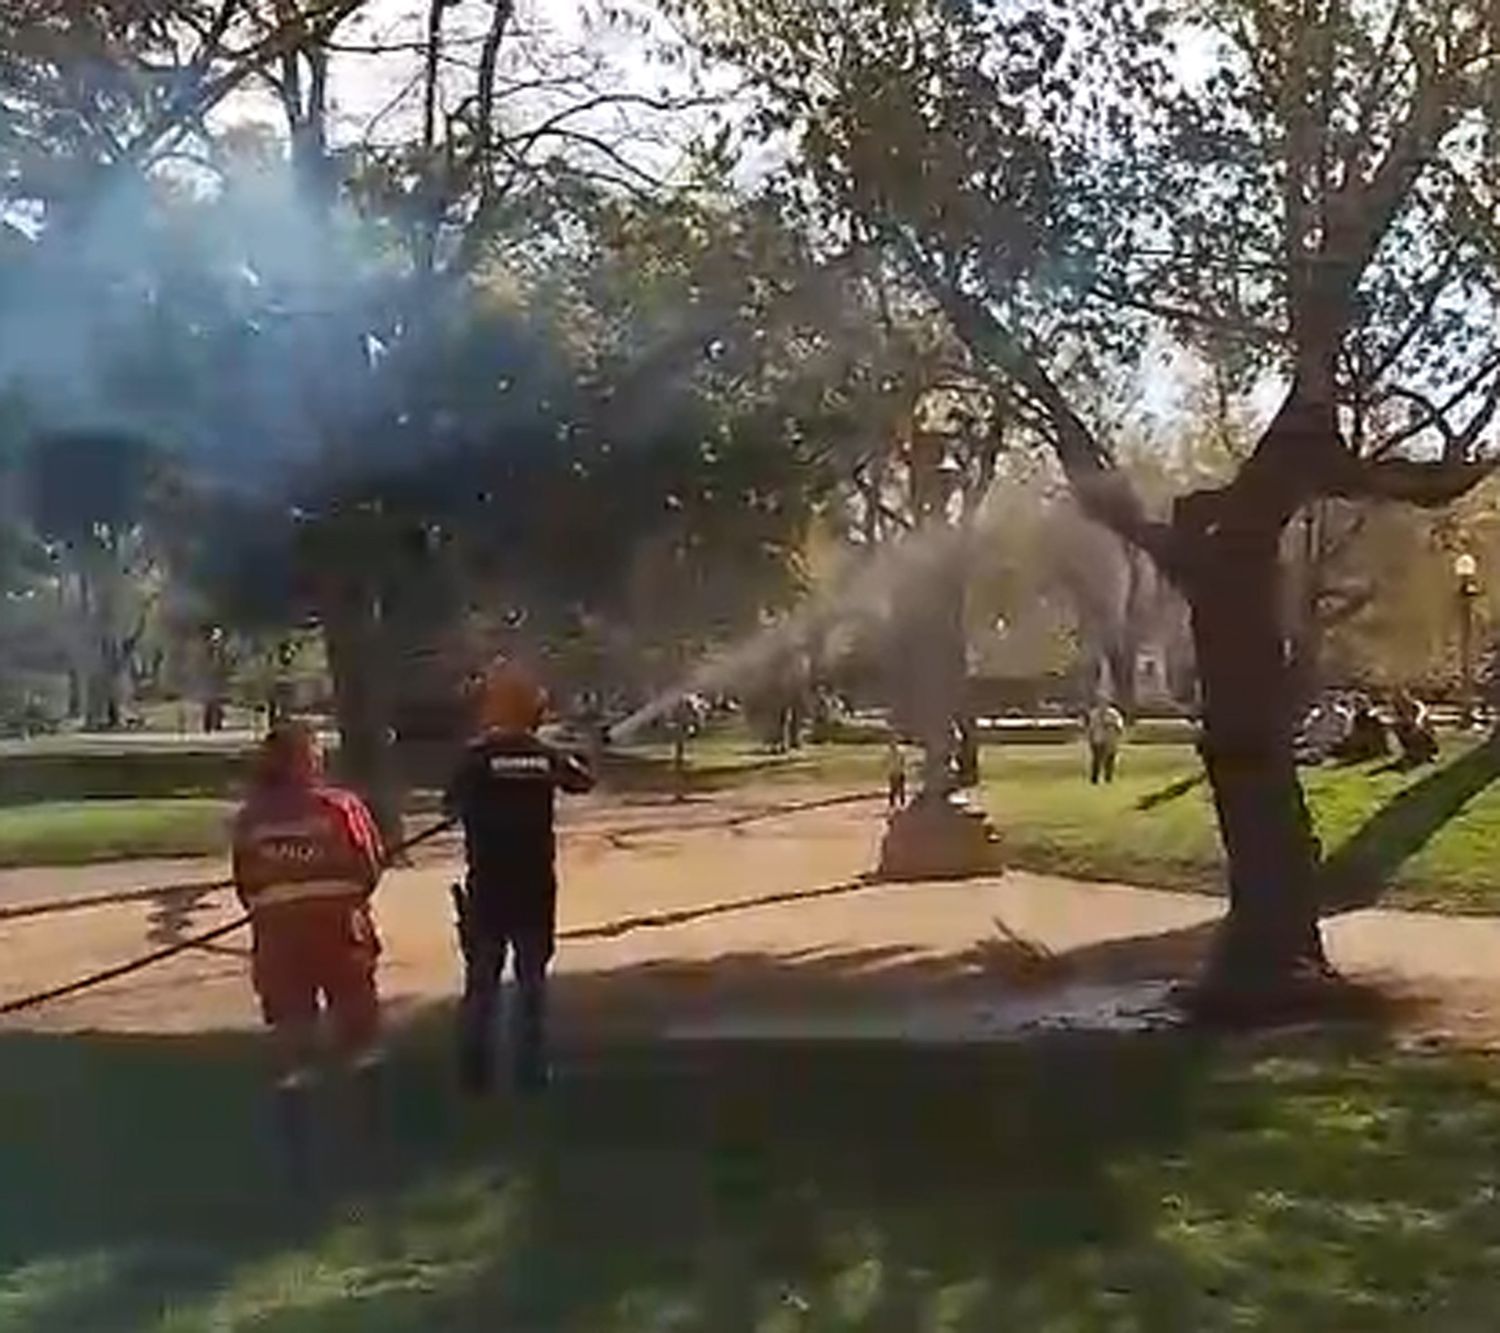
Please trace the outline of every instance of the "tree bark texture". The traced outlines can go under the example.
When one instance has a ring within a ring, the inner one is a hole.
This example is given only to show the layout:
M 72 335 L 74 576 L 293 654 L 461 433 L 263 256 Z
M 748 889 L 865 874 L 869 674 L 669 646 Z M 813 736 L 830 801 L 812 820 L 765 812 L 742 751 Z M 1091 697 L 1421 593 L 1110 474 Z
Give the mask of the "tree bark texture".
M 1203 984 L 1206 995 L 1253 997 L 1284 989 L 1289 982 L 1328 971 L 1318 920 L 1317 880 L 1320 855 L 1293 757 L 1297 691 L 1285 646 L 1279 546 L 1285 519 L 1234 503 L 1234 494 L 1208 492 L 1180 503 L 1174 527 L 1174 571 L 1189 602 L 1202 696 L 1202 752 L 1228 865 L 1229 911 Z M 1205 522 L 1199 509 L 1215 509 Z
M 386 659 L 375 597 L 362 580 L 335 580 L 324 590 L 322 617 L 340 735 L 339 766 L 343 777 L 365 798 L 388 845 L 393 845 L 401 839 L 401 785 L 391 743 L 391 709 L 386 677 L 391 665 Z

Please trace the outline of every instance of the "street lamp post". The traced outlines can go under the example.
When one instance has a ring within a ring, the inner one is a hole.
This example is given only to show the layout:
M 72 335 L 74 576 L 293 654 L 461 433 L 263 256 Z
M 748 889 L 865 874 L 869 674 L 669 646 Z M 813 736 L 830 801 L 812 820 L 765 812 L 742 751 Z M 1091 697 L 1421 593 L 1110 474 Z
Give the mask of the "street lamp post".
M 1475 719 L 1475 669 L 1473 649 L 1475 604 L 1480 591 L 1477 560 L 1471 553 L 1463 552 L 1455 558 L 1453 566 L 1460 616 L 1460 652 L 1462 679 L 1461 721 L 1466 728 L 1473 726 Z

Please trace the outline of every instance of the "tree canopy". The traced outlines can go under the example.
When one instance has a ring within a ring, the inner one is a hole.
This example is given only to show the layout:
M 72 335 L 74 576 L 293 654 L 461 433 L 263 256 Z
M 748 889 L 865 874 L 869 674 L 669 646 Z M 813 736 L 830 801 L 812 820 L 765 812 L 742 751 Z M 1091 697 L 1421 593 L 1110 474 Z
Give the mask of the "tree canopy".
M 785 136 L 790 188 L 818 215 L 831 245 L 873 246 L 918 277 L 980 359 L 1009 381 L 1029 420 L 1079 480 L 1107 475 L 1106 446 L 1078 403 L 1078 384 L 1118 370 L 1160 336 L 1232 353 L 1240 384 L 1296 383 L 1299 408 L 1316 403 L 1321 425 L 1298 449 L 1299 491 L 1438 499 L 1471 482 L 1500 391 L 1488 332 L 1494 318 L 1492 17 L 1484 4 L 1119 4 L 972 6 L 923 1 L 853 3 L 834 25 L 816 4 L 709 0 L 693 5 L 715 55 L 755 74 L 762 132 Z M 1139 521 L 1114 487 L 1094 488 L 1119 523 Z
M 1027 431 L 1051 447 L 1087 511 L 1154 555 L 1190 600 L 1203 696 L 1206 757 L 1231 866 L 1231 910 L 1215 972 L 1232 1004 L 1242 985 L 1324 968 L 1316 911 L 1316 847 L 1291 756 L 1297 692 L 1287 655 L 1278 565 L 1284 527 L 1305 504 L 1331 498 L 1398 499 L 1441 505 L 1471 489 L 1492 467 L 1500 368 L 1492 336 L 1500 276 L 1494 233 L 1500 29 L 1493 4 L 1437 0 L 1305 4 L 1298 0 L 1229 0 L 1174 4 L 1119 0 L 992 6 L 932 0 L 853 0 L 836 18 L 808 0 L 682 0 L 710 52 L 752 76 L 759 132 L 785 144 L 785 188 L 830 250 L 871 251 L 938 305 L 979 366 L 1003 383 Z M 1232 387 L 1276 404 L 1230 478 L 1177 498 L 1168 517 L 1152 511 L 1119 466 L 1102 405 L 1162 340 L 1210 354 Z

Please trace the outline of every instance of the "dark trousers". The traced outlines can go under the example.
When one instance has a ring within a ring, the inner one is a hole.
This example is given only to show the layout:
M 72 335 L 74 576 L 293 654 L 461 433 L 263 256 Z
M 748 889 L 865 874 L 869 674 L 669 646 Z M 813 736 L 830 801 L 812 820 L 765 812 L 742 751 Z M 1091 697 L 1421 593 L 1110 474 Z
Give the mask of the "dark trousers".
M 547 1074 L 545 1025 L 547 971 L 553 949 L 549 931 L 518 931 L 503 935 L 477 932 L 466 942 L 464 991 L 460 1006 L 459 1038 L 461 1070 L 465 1085 L 474 1090 L 484 1090 L 492 1084 L 495 1017 L 500 1007 L 501 985 L 507 960 L 513 955 L 515 992 L 509 1034 L 513 1074 L 519 1087 L 528 1088 L 544 1084 Z
M 888 810 L 895 811 L 904 808 L 906 803 L 907 781 L 904 773 L 891 774 L 888 780 Z
M 1093 784 L 1110 783 L 1114 780 L 1118 750 L 1114 745 L 1090 745 L 1091 757 L 1091 771 L 1090 780 Z

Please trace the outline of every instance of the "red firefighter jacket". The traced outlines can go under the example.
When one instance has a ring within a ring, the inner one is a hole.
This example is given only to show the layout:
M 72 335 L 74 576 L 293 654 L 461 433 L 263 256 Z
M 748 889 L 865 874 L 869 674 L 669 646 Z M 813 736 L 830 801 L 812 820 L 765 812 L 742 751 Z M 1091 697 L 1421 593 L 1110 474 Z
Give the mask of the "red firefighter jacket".
M 323 899 L 363 902 L 377 884 L 382 866 L 382 850 L 378 832 L 364 803 L 352 793 L 327 786 L 269 785 L 254 791 L 235 819 L 233 843 L 233 875 L 242 903 L 257 916 L 284 904 Z

